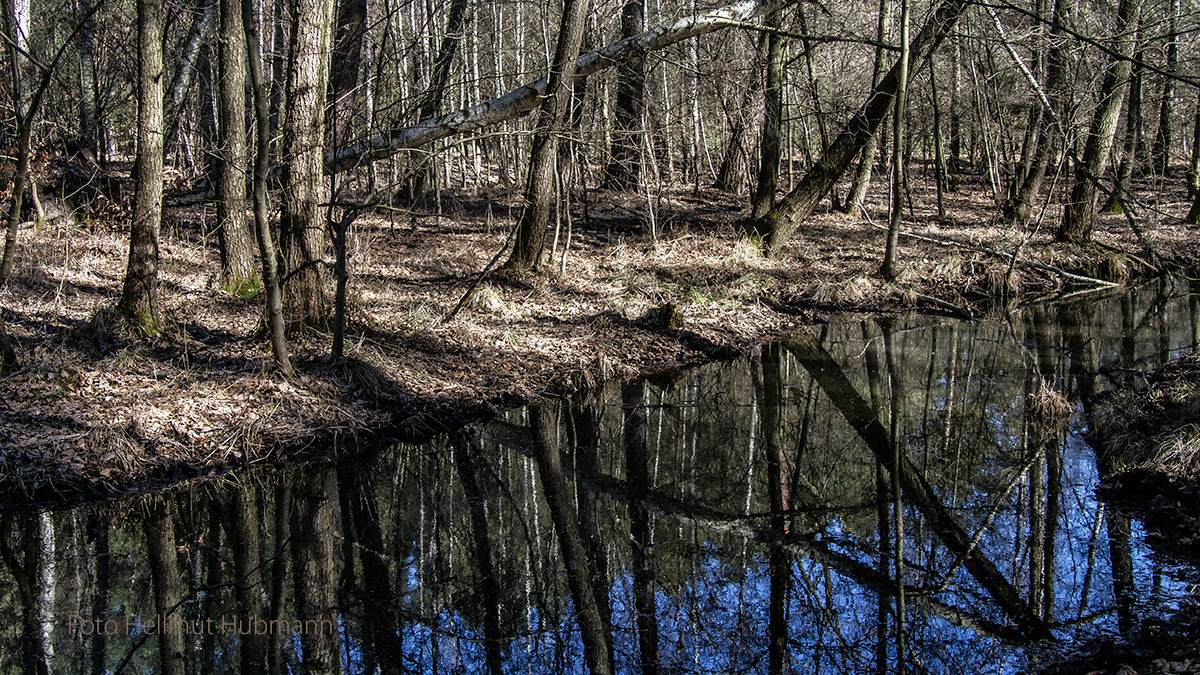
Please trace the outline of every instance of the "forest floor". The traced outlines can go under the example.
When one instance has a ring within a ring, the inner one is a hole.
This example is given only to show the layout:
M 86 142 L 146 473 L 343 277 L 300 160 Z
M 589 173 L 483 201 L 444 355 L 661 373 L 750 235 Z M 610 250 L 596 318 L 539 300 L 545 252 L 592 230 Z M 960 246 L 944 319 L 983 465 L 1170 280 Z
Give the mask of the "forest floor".
M 1200 568 L 1200 355 L 1190 355 L 1150 373 L 1144 390 L 1120 389 L 1103 394 L 1094 405 L 1089 441 L 1095 447 L 1108 474 L 1101 479 L 1100 494 L 1112 509 L 1143 523 L 1150 548 L 1170 566 L 1191 571 L 1194 578 Z M 1180 673 L 1200 673 L 1200 586 L 1195 586 L 1190 601 L 1167 619 L 1148 618 L 1125 636 L 1104 638 L 1074 648 L 1073 655 L 1043 672 L 1058 675 Z
M 928 311 L 997 316 L 1018 305 L 1099 287 L 1061 273 L 1118 281 L 1148 274 L 1143 246 L 1121 214 L 1105 214 L 1088 248 L 1054 243 L 1052 220 L 1027 230 L 1001 220 L 983 177 L 967 176 L 946 198 L 946 218 L 937 218 L 933 182 L 915 174 L 911 212 L 900 240 L 901 278 L 889 283 L 876 276 L 885 241 L 886 185 L 876 182 L 863 214 L 818 213 L 771 259 L 764 259 L 737 231 L 747 198 L 681 187 L 652 196 L 593 191 L 573 212 L 574 230 L 564 263 L 562 241 L 547 271 L 538 275 L 493 274 L 482 282 L 456 317 L 444 319 L 506 240 L 516 203 L 511 193 L 444 194 L 441 216 L 382 209 L 359 217 L 351 236 L 348 359 L 330 362 L 330 334 L 314 329 L 290 339 L 299 377 L 288 381 L 276 373 L 261 326 L 262 299 L 237 297 L 218 287 L 213 207 L 167 209 L 162 232 L 159 297 L 166 326 L 153 338 L 132 334 L 115 314 L 127 257 L 128 224 L 120 218 L 22 229 L 16 277 L 0 293 L 0 306 L 21 363 L 0 379 L 0 506 L 140 490 L 234 466 L 278 462 L 388 438 L 419 437 L 507 406 L 590 387 L 600 380 L 633 376 L 726 357 L 838 312 Z M 1136 186 L 1154 202 L 1141 207 L 1137 219 L 1162 268 L 1181 269 L 1200 263 L 1200 228 L 1179 224 L 1188 204 L 1182 181 Z M 652 209 L 656 234 L 646 233 Z

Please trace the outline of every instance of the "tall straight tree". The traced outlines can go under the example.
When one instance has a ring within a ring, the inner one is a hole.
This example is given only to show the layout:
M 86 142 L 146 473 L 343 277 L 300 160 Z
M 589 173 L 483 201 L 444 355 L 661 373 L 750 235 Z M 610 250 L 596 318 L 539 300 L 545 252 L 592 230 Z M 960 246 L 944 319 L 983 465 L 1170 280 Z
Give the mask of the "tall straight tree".
M 222 281 L 227 290 L 238 294 L 258 286 L 254 265 L 253 244 L 246 217 L 246 170 L 247 166 L 245 90 L 246 82 L 246 37 L 242 17 L 240 0 L 220 0 L 220 26 L 219 57 L 220 72 L 219 111 L 220 170 L 217 188 L 218 196 L 217 210 L 218 238 Z
M 610 147 L 610 160 L 604 171 L 603 185 L 610 189 L 630 189 L 635 187 L 641 171 L 641 162 L 639 136 L 641 132 L 644 103 L 645 75 L 644 61 L 639 54 L 618 66 L 615 120 L 615 128 Z M 622 38 L 630 38 L 644 31 L 644 0 L 627 0 L 623 6 L 621 20 Z
M 332 147 L 337 143 L 344 143 L 349 139 L 358 89 L 357 85 L 361 64 L 363 38 L 367 27 L 367 0 L 339 0 L 338 5 L 333 57 L 329 81 L 328 108 L 326 121 L 328 132 L 331 136 L 327 144 Z
M 136 191 L 133 219 L 131 224 L 128 262 L 119 310 L 127 316 L 134 319 L 143 331 L 156 331 L 159 319 L 157 300 L 158 244 L 162 213 L 163 191 L 163 40 L 164 10 L 162 0 L 137 0 L 138 81 L 137 146 L 135 161 Z
M 876 157 L 879 139 L 878 134 L 872 134 L 864 145 L 858 167 L 855 173 L 850 190 L 843 207 L 844 213 L 852 213 L 861 207 L 870 184 L 872 172 Z M 888 35 L 891 4 L 888 0 L 880 0 L 877 24 L 877 40 L 872 81 L 872 86 L 877 86 L 885 73 L 883 44 Z
M 78 4 L 76 12 L 82 22 L 78 38 L 79 76 L 80 95 L 79 106 L 81 143 L 93 160 L 102 161 L 104 156 L 102 139 L 106 137 L 100 126 L 100 120 L 96 81 L 95 48 L 95 25 L 93 5 L 99 0 L 83 0 Z
M 1098 188 L 1097 181 L 1105 168 L 1114 140 L 1131 69 L 1131 60 L 1136 44 L 1136 30 L 1140 17 L 1143 0 L 1121 0 L 1117 9 L 1114 56 L 1106 70 L 1100 92 L 1100 103 L 1094 116 L 1082 158 L 1075 168 L 1075 182 L 1068 202 L 1065 207 L 1062 223 L 1057 233 L 1057 240 L 1077 243 L 1090 242 L 1096 217 Z
M 289 52 L 290 60 L 286 91 L 286 114 L 283 125 L 284 181 L 279 230 L 285 267 L 284 315 L 288 324 L 322 325 L 328 321 L 329 309 L 324 289 L 323 261 L 326 237 L 319 207 L 322 195 L 323 157 L 323 125 L 328 77 L 333 0 L 296 0 L 296 19 L 292 24 Z
M 1159 124 L 1151 152 L 1154 171 L 1161 176 L 1168 176 L 1170 169 L 1170 152 L 1172 144 L 1172 127 L 1174 115 L 1175 77 L 1179 59 L 1179 32 L 1178 25 L 1181 8 L 1181 0 L 1171 0 L 1169 22 L 1169 28 L 1166 49 L 1166 75 L 1163 84 L 1159 113 Z
M 1061 120 L 1066 120 L 1070 102 L 1070 94 L 1066 89 L 1066 63 L 1062 40 L 1063 28 L 1066 24 L 1066 0 L 1054 0 L 1053 19 L 1050 23 L 1049 38 L 1046 49 L 1046 88 L 1052 110 L 1042 110 L 1037 142 L 1028 172 L 1024 176 L 1015 199 L 1011 202 L 1008 217 L 1021 221 L 1027 221 L 1032 216 L 1034 200 L 1038 196 L 1053 154 L 1056 143 L 1060 141 L 1064 130 L 1060 128 Z
M 546 95 L 539 107 L 536 118 L 528 176 L 521 213 L 517 226 L 514 249 L 506 264 L 510 269 L 533 270 L 538 269 L 546 238 L 546 225 L 555 197 L 555 165 L 557 157 L 558 136 L 570 105 L 577 58 L 581 45 L 588 0 L 565 0 L 554 58 L 549 73 Z
M 898 275 L 898 241 L 904 204 L 905 165 L 905 154 L 902 150 L 905 138 L 905 119 L 907 108 L 907 87 L 909 76 L 910 47 L 908 43 L 909 31 L 909 0 L 901 0 L 900 34 L 901 50 L 896 68 L 899 72 L 893 109 L 892 148 L 892 178 L 889 223 L 884 257 L 880 272 L 885 279 L 894 280 Z
M 766 87 L 764 93 L 765 105 L 760 144 L 760 166 L 756 190 L 752 202 L 752 217 L 756 219 L 768 212 L 774 204 L 780 164 L 781 125 L 783 114 L 783 91 L 784 79 L 782 37 L 778 31 L 781 27 L 781 12 L 775 12 L 766 20 L 767 28 L 772 29 L 768 38 Z
M 277 256 L 268 218 L 266 183 L 270 153 L 270 139 L 269 84 L 263 77 L 262 59 L 257 22 L 254 15 L 256 0 L 241 0 L 247 47 L 250 83 L 253 90 L 256 150 L 253 174 L 253 206 L 255 233 L 259 248 L 263 271 L 262 280 L 265 292 L 267 315 L 274 359 L 282 371 L 289 376 L 293 374 L 286 342 Z

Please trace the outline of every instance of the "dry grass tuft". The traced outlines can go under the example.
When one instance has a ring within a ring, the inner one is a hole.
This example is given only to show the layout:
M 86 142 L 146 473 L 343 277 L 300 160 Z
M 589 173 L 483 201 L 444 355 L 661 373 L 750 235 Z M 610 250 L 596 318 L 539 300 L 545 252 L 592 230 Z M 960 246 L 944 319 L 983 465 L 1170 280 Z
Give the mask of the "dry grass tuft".
M 473 309 L 489 313 L 499 312 L 505 308 L 505 302 L 500 292 L 494 287 L 489 284 L 484 284 L 473 291 L 467 300 L 467 306 Z
M 1062 393 L 1052 389 L 1042 382 L 1038 388 L 1031 393 L 1026 403 L 1026 411 L 1035 430 L 1045 433 L 1055 433 L 1062 430 L 1068 423 L 1074 411 L 1073 407 Z
M 1176 475 L 1188 480 L 1200 479 L 1200 423 L 1190 422 L 1165 435 L 1159 443 L 1153 455 L 1141 463 L 1143 467 Z
M 1119 390 L 1109 395 L 1095 408 L 1090 436 L 1093 443 L 1108 456 L 1116 468 L 1140 468 L 1190 479 L 1200 478 L 1200 357 L 1188 356 L 1148 376 L 1149 388 L 1142 391 Z
M 1129 278 L 1130 274 L 1129 266 L 1126 257 L 1112 253 L 1107 253 L 1100 262 L 1097 275 L 1100 279 L 1113 282 L 1122 282 Z

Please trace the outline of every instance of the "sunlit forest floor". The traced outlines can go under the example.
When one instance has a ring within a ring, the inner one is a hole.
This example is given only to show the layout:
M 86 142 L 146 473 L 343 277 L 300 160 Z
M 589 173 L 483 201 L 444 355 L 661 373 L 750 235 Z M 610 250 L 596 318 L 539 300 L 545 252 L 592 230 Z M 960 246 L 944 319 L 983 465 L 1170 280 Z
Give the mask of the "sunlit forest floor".
M 764 259 L 736 228 L 746 214 L 745 197 L 682 187 L 647 193 L 592 192 L 573 208 L 568 249 L 565 220 L 553 260 L 535 277 L 495 272 L 482 281 L 455 317 L 443 320 L 505 242 L 517 206 L 512 193 L 442 194 L 441 214 L 382 208 L 358 218 L 351 235 L 348 361 L 329 363 L 330 333 L 314 330 L 290 338 L 301 378 L 287 382 L 274 373 L 261 325 L 262 297 L 239 298 L 218 287 L 213 207 L 168 209 L 163 227 L 159 295 L 166 323 L 163 333 L 145 338 L 125 330 L 113 309 L 121 288 L 127 252 L 127 223 L 119 218 L 23 229 L 16 278 L 0 295 L 22 366 L 0 380 L 0 502 L 128 490 L 239 464 L 270 462 L 388 436 L 429 433 L 459 420 L 547 395 L 566 394 L 594 383 L 721 358 L 842 311 L 929 311 L 981 316 L 1095 287 L 1059 272 L 1117 281 L 1148 275 L 1142 246 L 1122 214 L 1104 215 L 1093 246 L 1082 248 L 1053 243 L 1058 207 L 1037 227 L 1025 229 L 1000 220 L 985 177 L 968 176 L 946 198 L 946 219 L 937 219 L 933 181 L 917 172 L 905 230 L 925 238 L 901 237 L 902 278 L 890 284 L 877 277 L 885 240 L 886 183 L 876 182 L 863 214 L 820 213 L 803 226 L 776 258 Z M 1182 179 L 1162 185 L 1140 182 L 1138 221 L 1163 268 L 1183 269 L 1200 260 L 1196 228 L 1178 224 L 1187 207 Z

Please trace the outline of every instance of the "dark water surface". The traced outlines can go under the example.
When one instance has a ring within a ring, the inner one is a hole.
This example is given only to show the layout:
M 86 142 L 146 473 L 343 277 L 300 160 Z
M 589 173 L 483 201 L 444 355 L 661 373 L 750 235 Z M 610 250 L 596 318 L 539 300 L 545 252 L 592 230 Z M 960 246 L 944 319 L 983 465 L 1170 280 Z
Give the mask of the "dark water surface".
M 1136 384 L 1141 370 L 1194 349 L 1200 337 L 1200 302 L 1180 288 L 1142 290 L 1097 303 L 1039 307 L 1001 322 L 960 323 L 928 317 L 837 320 L 815 338 L 786 341 L 746 357 L 510 414 L 418 446 L 396 446 L 366 457 L 271 472 L 246 473 L 157 495 L 59 511 L 0 515 L 0 672 L 145 672 L 510 672 L 639 672 L 970 673 L 1015 672 L 1035 666 L 1059 645 L 1134 625 L 1141 617 L 1170 612 L 1192 571 L 1171 569 L 1146 547 L 1138 524 L 1107 510 L 1093 495 L 1103 464 L 1083 439 L 1092 395 L 1116 384 Z M 1064 397 L 1074 408 L 1069 425 L 1057 425 L 1046 411 Z

